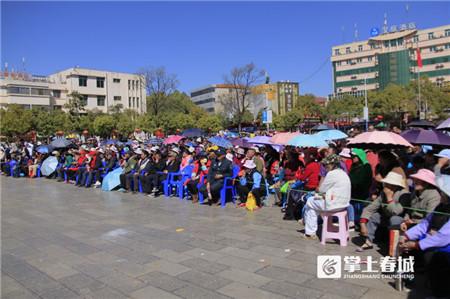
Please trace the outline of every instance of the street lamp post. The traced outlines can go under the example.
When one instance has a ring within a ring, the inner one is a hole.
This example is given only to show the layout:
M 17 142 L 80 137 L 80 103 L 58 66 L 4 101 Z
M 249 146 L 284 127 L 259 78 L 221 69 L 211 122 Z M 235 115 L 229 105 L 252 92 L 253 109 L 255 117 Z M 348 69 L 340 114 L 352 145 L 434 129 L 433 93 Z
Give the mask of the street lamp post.
M 365 97 L 364 115 L 365 123 L 365 128 L 366 132 L 368 131 L 368 127 L 369 113 L 368 107 L 367 90 L 367 74 L 364 78 Z

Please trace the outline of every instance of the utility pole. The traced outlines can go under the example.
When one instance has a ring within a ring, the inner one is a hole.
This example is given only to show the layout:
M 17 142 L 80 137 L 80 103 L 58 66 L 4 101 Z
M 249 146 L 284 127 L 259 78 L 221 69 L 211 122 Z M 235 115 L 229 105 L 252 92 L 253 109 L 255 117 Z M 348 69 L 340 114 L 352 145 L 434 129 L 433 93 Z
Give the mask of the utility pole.
M 368 127 L 369 113 L 368 106 L 367 89 L 367 74 L 364 78 L 365 97 L 364 115 L 365 121 L 365 128 L 366 132 L 368 131 Z

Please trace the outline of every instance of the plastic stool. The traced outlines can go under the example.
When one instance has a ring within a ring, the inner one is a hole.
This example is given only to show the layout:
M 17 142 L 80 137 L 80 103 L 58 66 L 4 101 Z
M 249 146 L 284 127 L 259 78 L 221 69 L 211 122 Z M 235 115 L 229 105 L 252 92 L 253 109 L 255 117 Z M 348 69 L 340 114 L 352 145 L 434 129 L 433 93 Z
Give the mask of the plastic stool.
M 349 235 L 348 219 L 347 214 L 347 209 L 332 211 L 325 211 L 321 212 L 321 216 L 323 220 L 322 231 L 322 237 L 321 244 L 325 245 L 327 239 L 338 239 L 341 246 L 347 246 Z M 337 227 L 333 225 L 333 217 L 338 217 L 338 225 Z

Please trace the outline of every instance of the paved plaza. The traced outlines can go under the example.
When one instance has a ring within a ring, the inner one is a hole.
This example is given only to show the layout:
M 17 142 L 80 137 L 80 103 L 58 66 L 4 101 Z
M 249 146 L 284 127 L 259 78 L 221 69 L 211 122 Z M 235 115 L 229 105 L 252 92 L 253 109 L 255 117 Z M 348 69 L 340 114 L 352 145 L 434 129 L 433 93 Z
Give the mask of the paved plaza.
M 407 298 L 409 293 L 395 291 L 387 280 L 332 280 L 316 278 L 316 256 L 320 254 L 355 255 L 355 244 L 344 248 L 334 244 L 323 246 L 317 241 L 302 240 L 298 231 L 302 227 L 294 221 L 283 221 L 279 208 L 267 208 L 251 213 L 230 204 L 225 208 L 194 205 L 176 198 L 163 198 L 151 199 L 141 194 L 136 195 L 81 188 L 47 179 L 17 179 L 2 177 L 2 298 L 145 298 L 165 299 L 180 298 L 251 298 Z M 378 257 L 379 253 L 373 251 L 368 254 Z

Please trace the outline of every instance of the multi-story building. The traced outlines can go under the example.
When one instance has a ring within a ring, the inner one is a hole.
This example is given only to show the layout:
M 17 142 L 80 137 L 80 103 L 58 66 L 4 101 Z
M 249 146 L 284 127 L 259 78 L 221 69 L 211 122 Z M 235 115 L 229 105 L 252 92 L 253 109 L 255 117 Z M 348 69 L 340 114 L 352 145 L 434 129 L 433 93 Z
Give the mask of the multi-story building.
M 253 108 L 257 114 L 261 109 L 266 108 L 272 110 L 275 114 L 279 115 L 283 115 L 287 112 L 291 111 L 295 107 L 296 103 L 296 98 L 299 94 L 299 82 L 282 81 L 272 83 L 259 85 L 253 88 L 252 95 Z
M 418 31 L 413 24 L 398 26 L 392 26 L 391 30 L 379 35 L 374 34 L 370 39 L 337 46 L 333 47 L 331 60 L 333 69 L 334 96 L 338 97 L 344 94 L 350 94 L 359 96 L 364 94 L 366 84 L 367 90 L 374 90 L 383 89 L 390 83 L 405 85 L 411 81 L 417 79 L 420 71 L 420 76 L 426 76 L 433 82 L 440 86 L 450 84 L 450 25 Z M 419 70 L 417 64 L 417 49 L 419 49 L 423 65 Z
M 71 68 L 45 77 L 31 76 L 26 74 L 10 73 L 6 71 L 2 73 L 0 80 L 0 106 L 4 106 L 8 104 L 20 104 L 27 108 L 40 107 L 51 109 L 64 109 L 64 104 L 66 104 L 72 92 L 77 92 L 83 96 L 86 111 L 95 109 L 106 113 L 110 111 L 112 107 L 117 106 L 123 109 L 131 109 L 141 113 L 146 113 L 146 92 L 140 76 L 133 74 L 101 71 L 81 68 Z
M 225 97 L 230 94 L 233 90 L 233 86 L 226 84 L 214 84 L 199 88 L 191 91 L 190 97 L 193 103 L 210 113 L 221 113 L 225 112 L 222 102 L 223 97 Z

